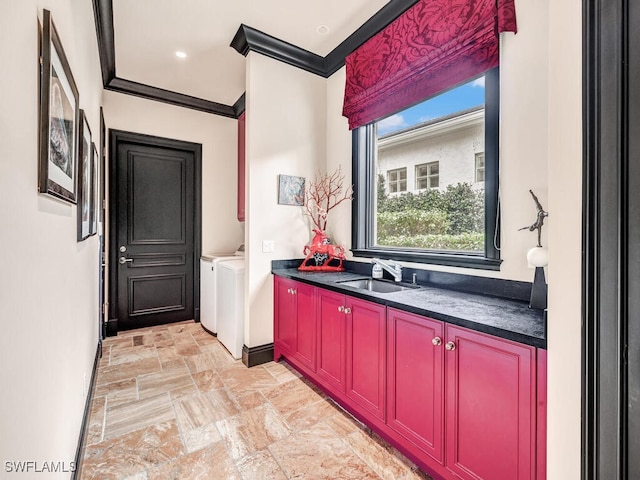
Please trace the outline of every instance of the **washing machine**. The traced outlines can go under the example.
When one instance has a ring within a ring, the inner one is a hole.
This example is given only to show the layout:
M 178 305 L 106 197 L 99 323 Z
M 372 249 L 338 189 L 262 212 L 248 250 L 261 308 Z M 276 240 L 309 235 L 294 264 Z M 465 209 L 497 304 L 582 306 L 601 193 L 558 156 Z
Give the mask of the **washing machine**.
M 218 340 L 222 343 L 235 359 L 241 359 L 244 336 L 244 282 L 245 260 L 236 258 L 223 260 L 218 263 L 217 282 L 217 298 L 221 300 L 216 304 L 217 316 Z
M 224 260 L 244 258 L 244 245 L 242 245 L 233 253 L 214 253 L 201 256 L 201 260 L 200 305 L 200 322 L 204 330 L 213 335 L 217 335 L 216 296 L 216 289 L 217 269 L 218 263 Z

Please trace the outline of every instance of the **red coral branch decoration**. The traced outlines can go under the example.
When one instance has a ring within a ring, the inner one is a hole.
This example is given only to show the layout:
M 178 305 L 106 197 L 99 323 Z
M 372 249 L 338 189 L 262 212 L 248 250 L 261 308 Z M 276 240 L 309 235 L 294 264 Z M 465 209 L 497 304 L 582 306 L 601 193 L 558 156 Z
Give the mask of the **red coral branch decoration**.
M 345 189 L 344 184 L 345 177 L 342 173 L 340 165 L 335 172 L 331 174 L 324 174 L 317 173 L 309 184 L 305 191 L 305 199 L 304 203 L 305 213 L 310 216 L 316 228 L 322 231 L 326 231 L 328 213 L 344 201 L 351 200 L 353 191 L 352 184 Z

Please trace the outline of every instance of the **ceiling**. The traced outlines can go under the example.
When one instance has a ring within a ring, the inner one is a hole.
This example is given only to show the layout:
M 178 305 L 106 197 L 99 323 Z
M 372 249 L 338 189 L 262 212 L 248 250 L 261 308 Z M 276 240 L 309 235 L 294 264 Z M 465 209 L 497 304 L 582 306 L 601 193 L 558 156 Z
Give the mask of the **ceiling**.
M 245 55 L 252 49 L 297 66 L 327 77 L 344 63 L 344 56 L 386 25 L 417 0 L 324 0 L 320 1 L 298 0 L 94 0 L 100 54 L 105 88 L 176 104 L 229 116 L 237 116 L 238 104 L 245 90 Z M 186 58 L 177 58 L 176 51 L 187 53 Z M 325 66 L 330 59 L 333 67 Z

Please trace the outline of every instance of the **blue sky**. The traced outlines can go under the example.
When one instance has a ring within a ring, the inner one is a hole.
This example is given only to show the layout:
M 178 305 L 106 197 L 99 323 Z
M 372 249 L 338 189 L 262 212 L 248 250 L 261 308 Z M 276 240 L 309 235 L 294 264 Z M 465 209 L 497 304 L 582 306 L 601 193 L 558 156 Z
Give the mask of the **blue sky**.
M 484 76 L 479 78 L 398 113 L 390 116 L 378 122 L 378 136 L 397 131 L 436 118 L 448 115 L 452 113 L 470 108 L 476 106 L 484 104 Z

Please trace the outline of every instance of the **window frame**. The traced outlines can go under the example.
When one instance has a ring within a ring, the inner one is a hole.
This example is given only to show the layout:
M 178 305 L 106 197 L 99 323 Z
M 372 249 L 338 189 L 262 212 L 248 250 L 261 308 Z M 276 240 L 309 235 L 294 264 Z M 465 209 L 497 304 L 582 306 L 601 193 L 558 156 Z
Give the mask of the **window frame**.
M 355 257 L 382 257 L 400 261 L 499 271 L 501 262 L 500 255 L 499 168 L 499 115 L 500 107 L 499 66 L 485 72 L 485 175 L 484 189 L 485 195 L 485 245 L 484 252 L 432 250 L 394 247 L 378 247 L 374 243 L 376 173 L 373 160 L 376 154 L 376 135 L 374 122 L 352 130 L 352 180 L 354 187 L 352 206 L 352 252 Z
M 396 168 L 388 170 L 386 174 L 387 180 L 387 188 L 390 193 L 396 194 L 400 194 L 408 192 L 408 187 L 407 180 L 408 182 L 407 171 L 407 167 L 399 167 L 401 168 Z M 391 193 L 391 177 L 392 172 L 398 174 L 398 178 L 393 182 L 398 189 Z M 401 184 L 404 180 L 404 190 L 399 189 Z M 400 173 L 404 170 L 404 179 L 401 178 Z
M 477 152 L 475 155 L 475 175 L 474 177 L 475 183 L 484 183 L 484 178 L 486 177 L 485 170 L 485 152 Z M 481 168 L 478 167 L 478 161 L 480 156 L 482 156 L 482 162 L 483 164 Z M 479 171 L 482 171 L 482 175 L 483 179 L 482 180 L 478 180 L 478 176 Z
M 439 189 L 439 179 L 440 175 L 439 170 L 439 160 L 429 162 L 417 164 L 414 167 L 414 186 L 414 190 L 420 190 Z M 418 176 L 418 169 L 422 167 L 426 167 L 426 175 Z M 419 181 L 425 179 L 428 186 L 424 187 L 420 187 L 418 184 Z M 437 165 L 438 169 L 438 173 L 436 174 L 431 173 L 431 167 Z M 438 177 L 438 185 L 436 186 L 431 185 L 433 177 Z

